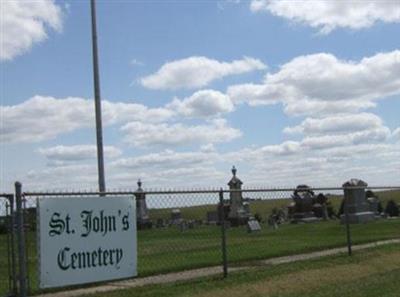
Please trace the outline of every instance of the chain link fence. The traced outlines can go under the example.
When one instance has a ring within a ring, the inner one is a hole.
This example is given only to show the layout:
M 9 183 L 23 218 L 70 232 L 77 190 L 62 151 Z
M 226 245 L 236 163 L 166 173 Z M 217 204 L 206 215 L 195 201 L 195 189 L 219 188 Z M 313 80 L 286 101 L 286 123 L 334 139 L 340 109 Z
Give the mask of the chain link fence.
M 13 230 L 14 226 L 13 219 L 14 207 L 13 205 L 14 199 L 14 194 L 0 194 L 0 297 L 7 294 L 10 295 L 16 294 L 17 288 L 17 278 L 15 269 L 16 265 L 16 253 L 15 248 L 16 244 Z
M 400 237 L 400 220 L 396 211 L 400 205 L 400 193 L 399 188 L 374 187 L 364 188 L 351 187 L 351 191 L 366 191 L 363 205 L 358 205 L 359 209 L 354 209 L 354 197 L 349 197 L 344 201 L 344 188 L 314 188 L 300 189 L 244 189 L 240 192 L 244 201 L 243 207 L 250 220 L 258 221 L 252 226 L 248 223 L 229 227 L 230 223 L 228 217 L 227 240 L 227 253 L 230 266 L 259 265 L 266 259 L 305 253 L 339 247 L 347 246 L 350 255 L 352 251 L 351 246 L 355 245 L 387 240 Z M 305 193 L 310 194 L 309 205 L 298 201 L 307 200 Z M 231 202 L 232 191 L 225 194 Z M 349 216 L 346 220 L 346 210 Z
M 39 293 L 37 269 L 38 263 L 36 240 L 36 210 L 38 198 L 63 197 L 90 197 L 97 196 L 101 199 L 110 199 L 117 196 L 129 196 L 136 200 L 137 218 L 138 272 L 139 277 L 211 266 L 220 266 L 225 277 L 230 267 L 246 265 L 261 265 L 263 260 L 276 257 L 298 254 L 337 247 L 347 246 L 351 254 L 351 244 L 359 244 L 396 238 L 400 238 L 400 220 L 398 214 L 400 199 L 400 187 L 381 188 L 352 187 L 347 199 L 348 205 L 344 203 L 344 188 L 311 188 L 300 186 L 296 188 L 280 189 L 250 188 L 172 191 L 154 191 L 142 190 L 140 182 L 138 189 L 133 191 L 117 191 L 104 193 L 78 192 L 71 193 L 65 192 L 22 192 L 25 261 L 26 265 L 26 286 L 29 293 Z M 352 196 L 354 190 L 359 190 L 365 202 L 359 212 L 368 212 L 369 216 L 363 224 L 349 224 L 354 217 L 353 200 L 359 196 Z M 8 288 L 2 288 L 1 294 Z

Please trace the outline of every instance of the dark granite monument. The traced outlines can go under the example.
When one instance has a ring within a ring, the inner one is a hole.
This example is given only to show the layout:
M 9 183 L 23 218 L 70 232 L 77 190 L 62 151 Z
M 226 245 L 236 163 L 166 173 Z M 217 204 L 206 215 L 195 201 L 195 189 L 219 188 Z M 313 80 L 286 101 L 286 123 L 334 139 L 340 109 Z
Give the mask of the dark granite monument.
M 292 216 L 292 223 L 304 223 L 317 221 L 319 220 L 314 213 L 315 209 L 314 205 L 315 201 L 314 193 L 309 186 L 305 185 L 298 185 L 292 196 L 293 202 L 295 203 L 288 207 L 291 207 L 290 211 Z M 317 207 L 319 208 L 322 206 L 318 205 Z
M 328 200 L 328 197 L 321 193 L 316 196 L 309 186 L 305 185 L 298 185 L 292 196 L 293 202 L 288 205 L 288 217 L 292 223 L 304 223 L 317 221 L 322 220 L 335 219 L 336 215 L 332 206 Z
M 390 217 L 398 217 L 400 213 L 399 207 L 397 203 L 393 200 L 389 200 L 386 206 L 385 210 L 385 214 Z

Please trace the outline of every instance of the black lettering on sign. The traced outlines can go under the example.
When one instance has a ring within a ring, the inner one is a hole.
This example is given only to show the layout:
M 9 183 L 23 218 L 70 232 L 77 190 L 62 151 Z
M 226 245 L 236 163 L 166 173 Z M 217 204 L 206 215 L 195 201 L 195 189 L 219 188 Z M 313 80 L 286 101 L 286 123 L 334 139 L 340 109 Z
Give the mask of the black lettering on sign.
M 85 210 L 81 212 L 81 216 L 83 224 L 84 231 L 81 235 L 82 237 L 86 237 L 92 232 L 97 233 L 101 233 L 103 237 L 109 232 L 116 232 L 116 220 L 115 216 L 107 215 L 104 214 L 104 210 L 101 210 L 97 215 L 92 211 Z
M 128 214 L 124 215 L 122 219 L 123 227 L 123 231 L 125 231 L 129 229 L 129 212 Z
M 120 270 L 120 265 L 124 256 L 123 249 L 119 248 L 109 249 L 102 249 L 100 246 L 97 250 L 85 251 L 75 251 L 68 247 L 65 247 L 58 251 L 57 262 L 59 268 L 64 271 L 70 270 L 83 269 L 89 269 L 99 267 L 108 267 L 113 268 L 116 270 Z
M 92 211 L 86 211 L 86 210 L 81 212 L 81 217 L 83 220 L 83 227 L 85 228 L 85 232 L 80 235 L 83 237 L 87 237 L 88 235 L 91 231 L 91 221 Z
M 60 219 L 60 213 L 56 212 L 51 216 L 51 218 L 49 224 L 50 229 L 49 234 L 51 237 L 62 234 L 65 228 L 65 224 L 64 220 Z
M 66 253 L 71 250 L 70 249 L 69 247 L 66 247 L 59 251 L 57 259 L 57 263 L 60 269 L 64 270 L 64 271 L 69 269 L 70 267 L 70 266 L 67 260 L 67 256 Z
M 58 235 L 60 235 L 65 231 L 67 234 L 74 233 L 74 230 L 71 230 L 70 225 L 70 220 L 71 220 L 69 215 L 68 213 L 65 217 L 65 221 L 62 217 L 61 219 L 61 214 L 55 211 L 51 217 L 49 224 L 50 229 L 49 234 L 52 237 Z

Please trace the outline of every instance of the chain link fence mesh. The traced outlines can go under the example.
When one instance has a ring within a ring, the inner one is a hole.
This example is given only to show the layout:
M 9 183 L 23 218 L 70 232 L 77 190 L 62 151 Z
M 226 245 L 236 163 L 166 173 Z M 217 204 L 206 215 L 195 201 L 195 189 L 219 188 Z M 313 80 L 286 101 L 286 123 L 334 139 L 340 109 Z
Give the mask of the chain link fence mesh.
M 385 190 L 371 187 L 366 190 L 367 204 L 369 206 L 369 210 L 373 213 L 369 221 L 365 223 L 355 224 L 351 224 L 351 239 L 353 244 L 360 244 L 396 238 L 400 238 L 400 221 L 399 217 L 400 199 L 400 193 L 399 189 L 395 190 Z

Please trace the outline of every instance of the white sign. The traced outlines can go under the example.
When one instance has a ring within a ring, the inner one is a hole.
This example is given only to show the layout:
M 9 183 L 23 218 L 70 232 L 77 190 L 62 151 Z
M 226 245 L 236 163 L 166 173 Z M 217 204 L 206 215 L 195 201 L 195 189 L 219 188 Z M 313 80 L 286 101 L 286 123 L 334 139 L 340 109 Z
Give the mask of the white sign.
M 132 277 L 137 275 L 137 253 L 136 214 L 135 205 L 133 197 L 82 197 L 78 198 L 44 198 L 38 200 L 38 234 L 40 287 L 45 288 L 102 281 L 114 279 Z

